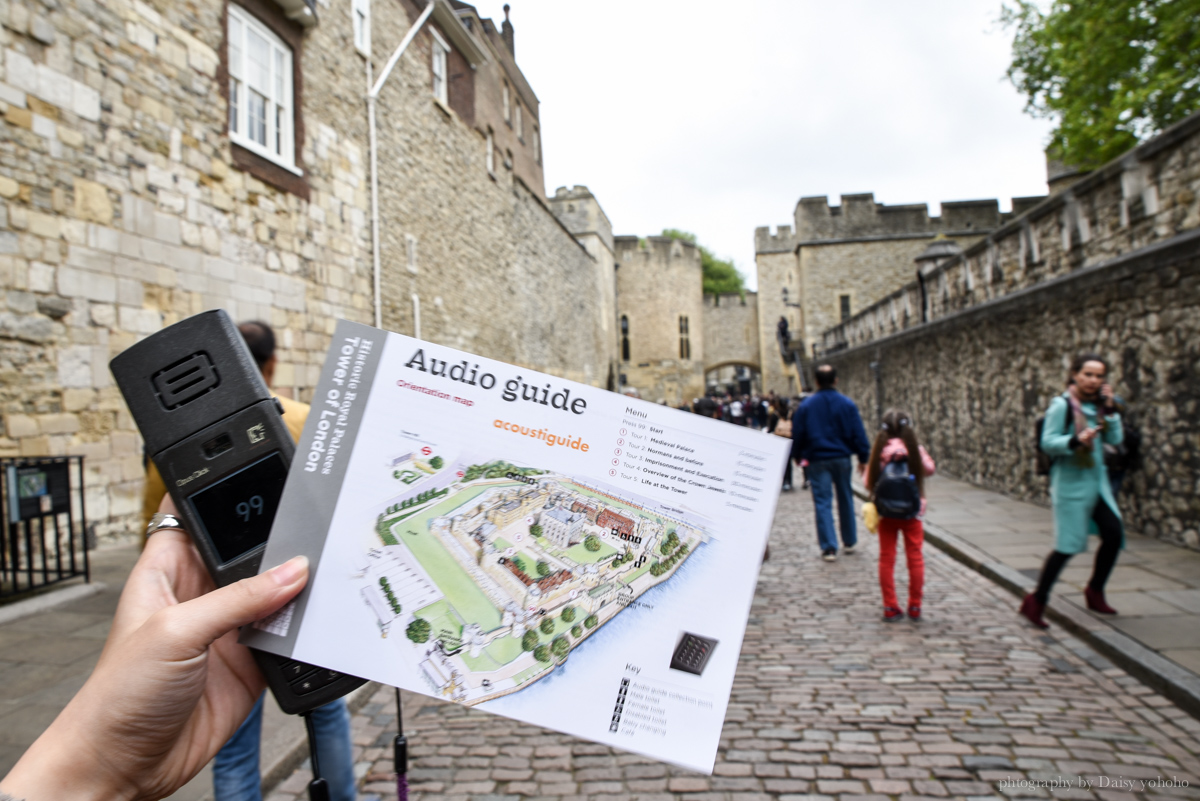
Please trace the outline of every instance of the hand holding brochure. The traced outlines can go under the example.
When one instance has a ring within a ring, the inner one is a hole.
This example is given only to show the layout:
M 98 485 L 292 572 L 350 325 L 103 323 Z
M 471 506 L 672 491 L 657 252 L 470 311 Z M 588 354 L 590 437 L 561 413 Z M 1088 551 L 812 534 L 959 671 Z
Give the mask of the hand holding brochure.
M 786 440 L 343 320 L 337 328 L 263 559 L 264 570 L 302 552 L 310 557 L 313 575 L 304 593 L 287 609 L 243 632 L 243 641 L 259 648 L 711 773 L 788 450 Z

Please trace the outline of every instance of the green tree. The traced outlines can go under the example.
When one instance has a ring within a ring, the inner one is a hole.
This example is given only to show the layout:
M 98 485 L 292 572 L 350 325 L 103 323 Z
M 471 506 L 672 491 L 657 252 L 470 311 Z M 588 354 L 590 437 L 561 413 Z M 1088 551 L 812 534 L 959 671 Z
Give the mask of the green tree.
M 1200 0 L 1106 0 L 1102 2 L 1052 0 L 1044 13 L 1034 0 L 1018 0 L 1002 9 L 1001 22 L 1015 31 L 1008 77 L 1027 98 L 1026 111 L 1034 116 L 1055 120 L 1049 152 L 1071 166 L 1086 169 L 1096 168 L 1200 108 L 1200 24 Z
M 536 564 L 536 571 L 539 576 L 544 577 L 551 575 L 551 569 L 548 563 L 544 561 L 538 561 Z
M 553 654 L 561 660 L 566 657 L 570 649 L 569 642 L 565 636 L 560 636 L 553 639 L 550 647 Z
M 427 642 L 429 640 L 431 632 L 431 624 L 427 621 L 421 618 L 415 618 L 408 626 L 406 630 L 406 636 L 412 641 L 419 644 Z
M 574 638 L 579 639 L 582 635 L 583 631 L 581 625 L 576 625 L 571 628 L 571 634 Z
M 574 607 L 569 606 L 564 608 L 561 614 L 562 620 L 567 623 L 572 623 L 576 618 L 576 611 Z
M 544 634 L 549 635 L 553 633 L 555 624 L 552 618 L 544 617 L 539 624 L 539 628 Z
M 589 615 L 584 621 L 584 626 L 589 629 L 595 628 L 598 624 L 598 620 L 597 616 L 593 615 Z
M 519 556 L 515 556 L 517 557 L 513 557 L 513 562 L 519 570 L 523 573 L 527 573 L 527 566 L 524 560 Z
M 663 229 L 662 236 L 691 243 L 697 245 L 701 258 L 703 294 L 736 294 L 745 295 L 744 278 L 732 261 L 725 261 L 717 258 L 708 248 L 697 244 L 697 239 L 695 234 L 677 229 Z
M 530 525 L 529 529 L 530 535 L 536 538 L 542 536 L 543 532 L 543 527 L 539 524 L 534 524 Z
M 549 662 L 551 659 L 551 653 L 549 648 L 545 645 L 539 645 L 534 649 L 533 654 L 536 659 L 541 662 Z
M 429 461 L 430 466 L 436 470 L 440 470 L 444 465 L 444 460 L 439 456 L 433 456 Z
M 589 535 L 585 538 L 584 543 L 585 549 L 592 553 L 600 550 L 601 546 L 600 540 L 593 535 Z
M 535 649 L 539 642 L 539 638 L 536 632 L 532 630 L 527 630 L 521 640 L 523 651 L 531 651 Z

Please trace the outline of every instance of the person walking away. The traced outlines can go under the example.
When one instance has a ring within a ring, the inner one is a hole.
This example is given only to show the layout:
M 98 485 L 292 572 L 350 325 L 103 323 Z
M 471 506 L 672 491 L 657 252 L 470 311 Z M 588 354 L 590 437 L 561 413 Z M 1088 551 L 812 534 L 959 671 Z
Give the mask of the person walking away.
M 1049 628 L 1043 616 L 1051 589 L 1062 570 L 1073 555 L 1086 551 L 1089 533 L 1098 533 L 1101 543 L 1096 555 L 1093 572 L 1084 593 L 1087 609 L 1103 614 L 1117 614 L 1105 601 L 1104 588 L 1123 546 L 1123 526 L 1105 464 L 1103 444 L 1120 445 L 1124 439 L 1121 417 L 1116 407 L 1111 386 L 1107 383 L 1108 365 L 1104 358 L 1094 353 L 1084 353 L 1076 357 L 1070 368 L 1067 391 L 1052 400 L 1044 419 L 1040 447 L 1052 460 L 1050 471 L 1050 493 L 1054 517 L 1055 546 L 1045 562 L 1035 591 L 1024 598 L 1019 612 L 1038 628 Z
M 909 579 L 907 615 L 914 620 L 920 619 L 924 580 L 923 539 L 923 518 L 926 505 L 924 487 L 925 479 L 935 473 L 935 463 L 924 448 L 918 443 L 911 415 L 904 410 L 892 409 L 885 413 L 871 450 L 865 482 L 879 513 L 878 532 L 880 545 L 879 576 L 883 599 L 883 620 L 894 623 L 904 617 L 897 598 L 894 579 L 894 571 L 898 540 L 903 537 Z
M 815 375 L 818 391 L 802 402 L 792 417 L 793 443 L 792 458 L 798 464 L 807 460 L 807 477 L 811 487 L 816 516 L 817 532 L 823 559 L 831 562 L 837 560 L 838 540 L 833 519 L 833 500 L 836 495 L 841 540 L 847 554 L 854 553 L 857 541 L 856 524 L 851 486 L 851 456 L 857 456 L 860 466 L 868 465 L 870 447 L 857 406 L 836 389 L 837 375 L 833 365 L 823 364 L 816 369 Z
M 792 424 L 787 412 L 786 402 L 781 399 L 775 399 L 771 406 L 767 420 L 767 432 L 784 438 L 791 439 L 792 433 Z M 786 463 L 782 487 L 782 491 L 793 491 L 793 470 L 792 461 L 789 457 Z
M 261 801 L 260 748 L 265 696 L 260 695 L 249 715 L 235 733 L 218 752 L 213 762 L 214 801 Z M 349 712 L 343 698 L 313 710 L 311 717 L 314 725 L 320 766 L 329 786 L 331 801 L 354 801 L 356 794 Z M 250 321 L 237 326 L 269 388 L 272 384 L 277 363 L 275 334 L 266 322 Z M 167 489 L 152 461 L 148 466 L 143 501 L 143 514 L 146 524 L 158 507 Z M 310 410 L 308 405 L 280 396 L 275 396 L 282 408 L 285 423 L 293 439 L 298 441 Z
M 733 424 L 741 426 L 745 424 L 745 411 L 743 403 L 739 396 L 734 396 L 729 408 L 730 420 Z

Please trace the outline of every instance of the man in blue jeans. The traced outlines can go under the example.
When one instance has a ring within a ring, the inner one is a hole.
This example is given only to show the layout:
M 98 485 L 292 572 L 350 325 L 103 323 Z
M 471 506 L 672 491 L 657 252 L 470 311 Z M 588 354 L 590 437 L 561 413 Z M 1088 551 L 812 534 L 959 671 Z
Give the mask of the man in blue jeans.
M 218 801 L 262 801 L 260 770 L 260 744 L 265 694 L 260 697 L 247 718 L 217 754 L 213 763 L 214 798 Z M 356 797 L 356 785 L 350 736 L 350 716 L 343 698 L 318 708 L 311 713 L 322 775 L 328 783 L 331 801 L 354 801 Z
M 847 554 L 853 553 L 857 544 L 856 525 L 851 486 L 851 456 L 857 456 L 860 466 L 865 466 L 869 459 L 870 447 L 857 406 L 836 389 L 837 378 L 834 366 L 826 364 L 818 367 L 815 373 L 818 391 L 803 401 L 793 416 L 793 442 L 792 457 L 798 464 L 805 459 L 815 507 L 818 537 L 823 559 L 831 562 L 836 560 L 838 548 L 837 534 L 834 527 L 832 504 L 836 493 L 842 544 Z

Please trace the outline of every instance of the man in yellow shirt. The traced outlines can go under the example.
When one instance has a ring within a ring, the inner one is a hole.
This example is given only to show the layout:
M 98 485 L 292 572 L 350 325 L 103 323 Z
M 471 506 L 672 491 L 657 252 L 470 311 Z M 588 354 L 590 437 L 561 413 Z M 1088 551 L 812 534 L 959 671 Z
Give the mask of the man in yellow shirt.
M 261 696 L 247 719 L 215 757 L 213 767 L 215 801 L 262 801 L 259 759 L 263 705 Z M 356 796 L 348 713 L 344 700 L 340 699 L 311 712 L 316 732 L 318 755 L 323 774 L 329 785 L 331 801 L 354 801 Z M 274 331 L 265 322 L 249 321 L 238 327 L 268 387 L 272 386 L 277 362 Z M 147 474 L 143 502 L 144 531 L 166 493 L 165 483 L 151 460 L 147 465 Z M 284 397 L 275 396 L 283 408 L 283 420 L 293 439 L 298 442 L 310 410 L 310 406 Z

